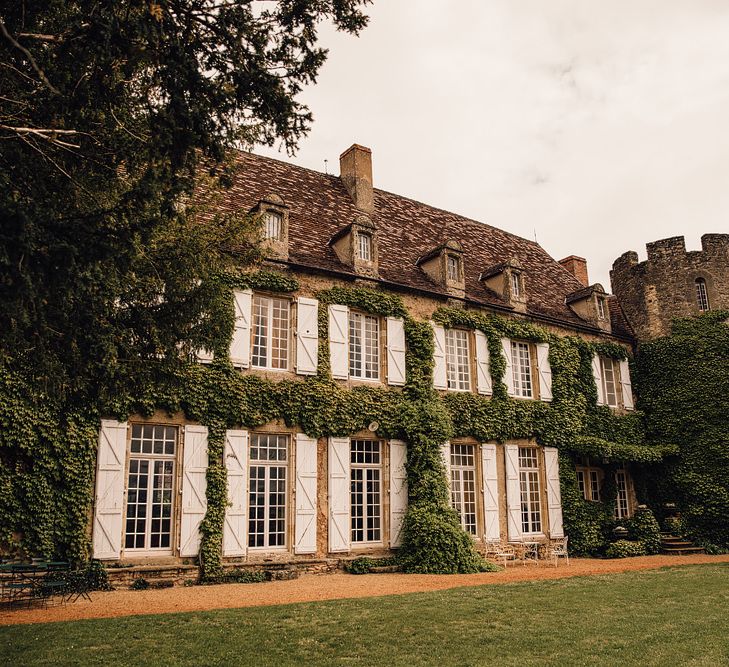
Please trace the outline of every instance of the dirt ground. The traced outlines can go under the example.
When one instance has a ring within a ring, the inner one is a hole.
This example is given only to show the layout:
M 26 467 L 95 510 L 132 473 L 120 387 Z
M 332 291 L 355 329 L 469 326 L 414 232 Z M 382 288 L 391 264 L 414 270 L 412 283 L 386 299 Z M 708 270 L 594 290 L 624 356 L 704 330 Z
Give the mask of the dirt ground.
M 285 604 L 299 602 L 392 595 L 469 586 L 484 585 L 643 570 L 678 565 L 729 563 L 729 555 L 719 556 L 695 555 L 691 556 L 650 556 L 616 560 L 570 559 L 569 566 L 560 561 L 558 568 L 548 563 L 523 565 L 511 563 L 503 572 L 466 575 L 423 575 L 389 574 L 352 575 L 341 573 L 329 575 L 302 575 L 299 579 L 252 584 L 231 584 L 138 591 L 124 590 L 92 593 L 92 602 L 82 600 L 72 603 L 44 608 L 0 610 L 0 625 L 52 622 L 137 615 L 185 612 Z

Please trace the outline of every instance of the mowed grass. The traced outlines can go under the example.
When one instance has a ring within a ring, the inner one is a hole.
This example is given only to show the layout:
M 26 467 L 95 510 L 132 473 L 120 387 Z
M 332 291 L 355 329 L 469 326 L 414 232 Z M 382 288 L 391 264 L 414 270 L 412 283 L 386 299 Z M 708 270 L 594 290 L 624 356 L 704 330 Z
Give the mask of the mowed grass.
M 4 665 L 195 665 L 367 665 L 498 665 L 502 666 L 549 665 L 644 665 L 729 665 L 729 565 L 703 565 L 660 570 L 502 585 L 463 588 L 447 591 L 374 598 L 204 612 L 146 616 L 0 628 L 0 662 Z

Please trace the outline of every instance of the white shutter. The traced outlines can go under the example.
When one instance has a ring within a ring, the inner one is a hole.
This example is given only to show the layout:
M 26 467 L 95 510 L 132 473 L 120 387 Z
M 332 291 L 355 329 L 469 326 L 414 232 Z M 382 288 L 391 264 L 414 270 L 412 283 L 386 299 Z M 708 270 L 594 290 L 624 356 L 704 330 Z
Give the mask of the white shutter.
M 447 389 L 446 356 L 445 328 L 431 321 L 434 337 L 434 368 L 433 372 L 434 388 L 439 389 Z
M 301 375 L 315 375 L 317 371 L 318 359 L 318 300 L 304 297 L 298 297 L 297 303 L 296 363 L 296 372 Z
M 620 375 L 624 409 L 629 410 L 634 410 L 634 403 L 630 373 L 629 362 L 626 360 L 620 360 Z
M 451 480 L 451 451 L 450 442 L 448 441 L 441 446 L 441 455 L 442 459 L 445 469 L 446 480 L 448 489 L 450 494 Z M 450 502 L 450 496 L 449 498 L 449 504 Z
M 235 322 L 233 334 L 230 347 L 230 359 L 232 364 L 237 367 L 248 368 L 250 359 L 250 336 L 251 326 L 252 290 L 245 290 L 243 291 L 234 291 L 234 308 Z
M 405 358 L 406 353 L 404 327 L 403 318 L 386 318 L 387 334 L 387 378 L 388 384 L 396 386 L 402 386 L 405 384 L 406 372 Z
M 349 373 L 349 362 L 348 353 L 349 339 L 348 335 L 349 319 L 349 307 L 336 304 L 331 304 L 328 309 L 329 323 L 329 335 L 330 361 L 332 377 L 336 379 L 348 379 Z
M 124 506 L 125 470 L 127 434 L 127 423 L 110 420 L 101 420 L 97 457 L 96 486 L 92 543 L 94 559 L 118 559 L 121 554 L 121 548 L 123 527 L 122 523 Z
M 552 392 L 552 373 L 549 361 L 549 344 L 545 343 L 536 343 L 537 353 L 537 358 L 540 393 L 540 399 L 543 401 L 551 401 L 553 397 Z
M 521 541 L 522 536 L 521 509 L 521 495 L 519 475 L 518 452 L 519 446 L 507 444 L 505 447 L 505 458 L 507 505 L 507 519 L 508 537 L 509 541 Z
M 205 426 L 192 425 L 184 428 L 182 486 L 181 492 L 182 498 L 180 541 L 180 556 L 198 556 L 200 543 L 200 524 L 205 514 L 207 505 L 206 492 L 206 475 L 208 464 L 207 442 L 208 430 Z
M 499 512 L 499 498 L 496 453 L 496 444 L 482 444 L 481 448 L 482 458 L 483 489 L 485 526 L 484 527 L 484 541 L 498 541 L 500 537 Z
M 408 503 L 406 461 L 407 452 L 406 443 L 398 440 L 390 440 L 390 548 L 400 547 L 402 541 L 402 529 Z
M 489 365 L 489 354 L 487 338 L 485 334 L 479 330 L 475 330 L 476 355 L 477 375 L 477 388 L 479 394 L 492 394 L 492 382 Z
M 544 450 L 547 486 L 548 508 L 550 535 L 552 539 L 564 538 L 560 485 L 558 449 L 551 447 L 545 447 Z
M 328 444 L 329 486 L 328 492 L 329 500 L 329 552 L 345 552 L 350 550 L 350 438 L 337 438 L 331 437 Z
M 247 530 L 246 507 L 248 496 L 248 483 L 247 462 L 249 442 L 249 436 L 247 430 L 227 430 L 225 435 L 224 462 L 227 471 L 228 499 L 228 504 L 226 508 L 223 532 L 223 556 L 241 556 L 246 554 L 247 548 Z
M 593 354 L 592 365 L 593 375 L 597 391 L 597 405 L 604 405 L 605 401 L 602 380 L 602 375 L 600 359 L 599 355 Z
M 502 338 L 501 340 L 503 352 L 506 363 L 506 368 L 504 376 L 502 380 L 506 386 L 508 395 L 513 397 L 515 394 L 515 389 L 512 364 L 511 344 L 511 340 L 507 338 Z
M 296 434 L 296 488 L 295 540 L 294 553 L 299 554 L 315 554 L 317 549 L 317 440 L 304 434 Z

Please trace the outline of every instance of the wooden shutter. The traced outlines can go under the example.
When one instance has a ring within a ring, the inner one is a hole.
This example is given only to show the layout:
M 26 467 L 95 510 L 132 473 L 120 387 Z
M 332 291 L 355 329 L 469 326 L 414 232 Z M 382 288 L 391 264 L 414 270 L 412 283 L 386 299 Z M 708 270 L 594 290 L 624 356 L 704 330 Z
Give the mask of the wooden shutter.
M 634 401 L 633 397 L 629 363 L 627 360 L 620 360 L 620 378 L 623 400 L 623 405 L 626 410 L 634 410 Z
M 441 446 L 441 455 L 445 470 L 446 480 L 448 489 L 450 494 L 451 480 L 451 451 L 450 442 L 448 441 Z M 450 496 L 449 501 L 450 503 Z
M 431 321 L 434 335 L 434 368 L 433 372 L 434 388 L 439 389 L 447 389 L 446 356 L 445 329 L 441 326 Z
M 328 493 L 329 497 L 329 553 L 350 551 L 350 438 L 338 438 L 330 437 L 328 445 L 329 483 Z
M 296 362 L 296 372 L 301 375 L 313 375 L 317 374 L 318 358 L 318 300 L 304 297 L 298 297 L 297 302 Z
M 223 534 L 223 556 L 241 556 L 246 554 L 247 548 L 247 526 L 246 509 L 248 497 L 248 468 L 247 463 L 249 447 L 249 436 L 247 430 L 227 430 L 225 435 L 224 462 L 227 471 L 228 493 L 228 505 L 225 510 L 225 516 Z
M 547 486 L 548 508 L 550 535 L 552 539 L 564 538 L 560 485 L 558 449 L 551 447 L 545 447 L 544 450 Z
M 486 335 L 480 330 L 475 331 L 477 378 L 477 388 L 479 394 L 492 394 L 492 381 L 490 373 L 488 344 Z
M 127 439 L 127 423 L 110 420 L 102 420 L 99 435 L 97 454 L 96 485 L 92 542 L 93 558 L 100 559 L 120 559 L 123 528 L 126 451 Z
M 390 548 L 400 547 L 402 541 L 402 533 L 403 523 L 408 504 L 406 463 L 407 451 L 405 442 L 397 440 L 390 440 Z
M 506 370 L 502 381 L 506 385 L 508 396 L 515 396 L 515 389 L 512 364 L 511 345 L 511 340 L 507 338 L 502 338 L 501 340 L 503 352 L 506 363 Z
M 349 375 L 349 359 L 348 352 L 349 338 L 348 334 L 349 320 L 349 311 L 348 307 L 336 304 L 331 304 L 328 309 L 329 323 L 329 338 L 331 373 L 334 379 L 347 379 Z
M 296 497 L 295 534 L 294 553 L 299 554 L 315 554 L 317 549 L 317 440 L 301 433 L 296 435 L 296 453 L 295 470 L 296 482 L 295 489 Z
M 549 358 L 549 344 L 545 343 L 536 343 L 540 396 L 541 401 L 551 401 L 553 397 L 552 394 L 552 373 Z
M 387 336 L 387 378 L 388 384 L 396 386 L 404 386 L 406 377 L 406 353 L 404 327 L 403 318 L 386 318 Z
M 507 444 L 505 447 L 505 458 L 507 505 L 507 519 L 508 537 L 509 541 L 520 541 L 522 537 L 521 508 L 521 493 L 519 475 L 519 468 L 518 457 L 519 449 L 518 445 L 513 445 Z
M 597 405 L 605 405 L 604 392 L 602 382 L 602 374 L 600 358 L 598 354 L 593 355 L 592 364 L 593 375 L 597 391 Z
M 180 541 L 180 556 L 198 556 L 200 543 L 200 524 L 205 514 L 207 506 L 206 491 L 206 475 L 208 464 L 207 442 L 208 430 L 205 426 L 192 425 L 185 427 L 184 434 L 182 484 L 181 494 L 182 498 Z
M 500 540 L 499 510 L 499 497 L 496 452 L 496 444 L 482 444 L 481 449 L 482 461 L 484 511 L 484 541 L 496 541 Z
M 236 291 L 233 292 L 234 300 L 234 308 L 235 322 L 233 334 L 230 347 L 230 359 L 232 364 L 237 367 L 244 368 L 248 368 L 250 360 L 251 312 L 252 308 L 252 290 Z

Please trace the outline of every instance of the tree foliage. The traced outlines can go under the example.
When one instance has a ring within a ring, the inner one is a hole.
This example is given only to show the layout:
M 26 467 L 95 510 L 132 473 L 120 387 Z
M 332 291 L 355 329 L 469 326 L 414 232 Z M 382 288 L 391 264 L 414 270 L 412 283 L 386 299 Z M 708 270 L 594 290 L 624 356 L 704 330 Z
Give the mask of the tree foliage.
M 317 43 L 319 22 L 330 19 L 338 29 L 357 34 L 367 23 L 361 8 L 368 0 L 285 0 L 265 3 L 242 0 L 71 0 L 5 1 L 0 6 L 0 345 L 14 369 L 22 369 L 52 392 L 93 394 L 137 374 L 141 361 L 154 364 L 175 363 L 180 340 L 194 347 L 215 336 L 215 308 L 228 303 L 219 284 L 204 280 L 232 263 L 247 264 L 254 256 L 247 211 L 211 216 L 212 192 L 228 184 L 232 175 L 224 160 L 227 147 L 281 142 L 292 151 L 313 120 L 310 111 L 296 99 L 303 86 L 313 82 L 328 53 Z

